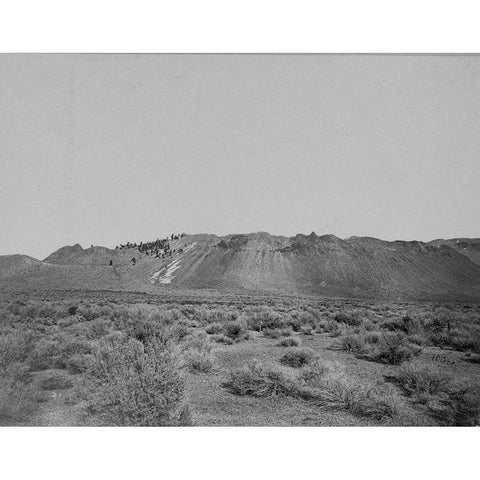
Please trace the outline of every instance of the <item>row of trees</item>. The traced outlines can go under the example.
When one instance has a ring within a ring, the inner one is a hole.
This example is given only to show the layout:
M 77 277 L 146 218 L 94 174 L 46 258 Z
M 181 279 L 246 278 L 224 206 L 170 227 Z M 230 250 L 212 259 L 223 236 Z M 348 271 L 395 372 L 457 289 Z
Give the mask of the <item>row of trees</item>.
M 134 243 L 128 242 L 125 244 L 121 244 L 115 247 L 117 249 L 128 249 L 133 248 L 137 249 L 141 253 L 153 256 L 156 258 L 164 258 L 172 255 L 172 251 L 170 247 L 170 241 L 177 240 L 184 237 L 186 235 L 183 233 L 181 234 L 171 234 L 171 236 L 163 239 L 157 239 L 153 241 L 147 242 L 140 242 L 138 245 L 135 241 Z

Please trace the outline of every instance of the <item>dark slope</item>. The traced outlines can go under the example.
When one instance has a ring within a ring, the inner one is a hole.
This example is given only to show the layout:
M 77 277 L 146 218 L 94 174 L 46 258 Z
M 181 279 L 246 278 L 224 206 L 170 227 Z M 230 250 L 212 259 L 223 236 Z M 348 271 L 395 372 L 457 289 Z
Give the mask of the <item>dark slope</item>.
M 170 242 L 173 254 L 164 259 L 141 254 L 136 249 L 112 250 L 101 247 L 83 249 L 79 246 L 65 247 L 52 254 L 43 262 L 33 259 L 22 266 L 0 275 L 1 284 L 11 287 L 35 288 L 140 290 L 162 292 L 164 288 L 183 289 L 207 288 L 216 290 L 277 292 L 291 294 L 304 294 L 340 296 L 380 296 L 400 298 L 445 299 L 473 298 L 480 296 L 480 267 L 451 246 L 401 241 L 389 242 L 367 237 L 353 237 L 343 240 L 332 235 L 297 235 L 291 238 L 271 235 L 261 232 L 253 234 L 242 234 L 220 237 L 213 235 L 189 235 Z M 136 265 L 131 265 L 130 260 L 134 255 L 137 259 Z M 108 267 L 110 259 L 115 263 Z
M 467 238 L 455 238 L 453 239 L 446 239 L 448 240 L 440 239 L 434 240 L 428 243 L 430 245 L 436 246 L 438 247 L 443 245 L 448 246 L 454 249 L 458 252 L 467 257 L 474 263 L 480 265 L 480 238 L 471 239 Z
M 299 235 L 289 239 L 262 234 L 224 236 L 213 248 L 198 241 L 189 252 L 171 262 L 173 273 L 166 277 L 170 284 L 179 286 L 241 289 L 275 290 L 291 293 L 353 295 L 426 296 L 466 296 L 477 295 L 480 291 L 480 267 L 449 247 L 433 247 L 420 242 L 387 242 L 371 238 L 353 238 L 342 240 L 332 235 L 318 236 L 313 233 L 309 236 Z M 169 272 L 166 268 L 155 281 L 160 281 Z

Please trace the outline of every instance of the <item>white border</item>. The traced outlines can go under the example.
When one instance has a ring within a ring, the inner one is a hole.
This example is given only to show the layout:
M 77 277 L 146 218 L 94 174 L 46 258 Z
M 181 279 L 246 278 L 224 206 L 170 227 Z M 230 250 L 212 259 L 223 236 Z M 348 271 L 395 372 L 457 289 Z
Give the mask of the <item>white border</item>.
M 328 1 L 294 0 L 244 0 L 235 2 L 224 0 L 83 0 L 77 3 L 65 0 L 14 0 L 0 3 L 0 49 L 4 52 L 275 52 L 396 52 L 480 52 L 477 2 L 469 0 L 405 0 L 394 2 L 382 0 L 342 0 Z
M 367 428 L 363 427 L 343 428 L 150 428 L 9 428 L 0 428 L 0 450 L 2 454 L 2 477 L 19 479 L 82 480 L 120 478 L 136 479 L 145 478 L 184 479 L 275 479 L 340 478 L 378 480 L 393 479 L 434 479 L 472 478 L 478 463 L 478 428 Z

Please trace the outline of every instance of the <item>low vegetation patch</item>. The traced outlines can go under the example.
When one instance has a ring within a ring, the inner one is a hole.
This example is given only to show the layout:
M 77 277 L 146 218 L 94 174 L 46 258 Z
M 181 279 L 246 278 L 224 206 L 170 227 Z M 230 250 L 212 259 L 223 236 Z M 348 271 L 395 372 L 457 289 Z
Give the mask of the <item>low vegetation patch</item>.
M 234 342 L 235 341 L 231 338 L 223 334 L 214 334 L 216 335 L 212 335 L 212 340 L 217 343 L 228 345 L 232 345 Z
M 338 313 L 334 316 L 334 320 L 339 323 L 342 323 L 351 326 L 358 326 L 362 325 L 363 321 L 360 312 L 356 311 L 351 311 L 349 312 L 342 312 Z
M 73 386 L 73 382 L 71 380 L 65 373 L 61 372 L 52 372 L 43 378 L 40 383 L 40 387 L 44 390 L 63 390 L 71 388 Z
M 301 342 L 300 341 L 297 337 L 296 337 L 289 336 L 284 338 L 276 345 L 283 347 L 294 347 L 299 346 Z
M 291 336 L 293 332 L 290 328 L 280 328 L 274 329 L 268 328 L 262 331 L 263 335 L 267 338 L 277 339 L 278 338 Z
M 75 354 L 67 360 L 66 365 L 68 372 L 72 374 L 78 374 L 86 372 L 92 365 L 94 360 L 93 355 L 89 354 Z
M 315 363 L 301 372 L 299 376 L 295 376 L 279 367 L 262 365 L 257 362 L 231 372 L 229 381 L 225 385 L 231 392 L 241 396 L 268 397 L 280 395 L 302 399 L 318 406 L 347 411 L 354 415 L 380 420 L 393 417 L 398 411 L 398 401 L 392 394 L 382 395 L 376 391 L 353 382 L 345 377 L 336 376 L 319 364 Z
M 362 385 L 345 377 L 333 375 L 327 375 L 315 379 L 312 385 L 307 385 L 308 388 L 300 389 L 302 396 L 307 399 L 320 406 L 347 411 L 352 414 L 357 416 L 382 420 L 386 418 L 391 418 L 398 413 L 398 401 L 392 393 L 381 393 L 376 389 Z
M 281 364 L 295 368 L 299 368 L 309 364 L 317 357 L 314 351 L 308 348 L 297 348 L 289 351 L 282 356 L 280 360 Z
M 411 397 L 413 401 L 425 405 L 428 413 L 442 425 L 451 426 L 474 426 L 480 424 L 480 390 L 478 386 L 456 384 L 452 379 L 437 367 L 416 364 L 412 363 L 401 367 L 395 379 L 407 396 Z
M 361 335 L 355 334 L 347 334 L 339 338 L 337 342 L 336 341 L 336 346 L 340 349 L 345 351 L 349 353 L 360 353 L 364 352 L 366 347 L 366 343 L 364 339 Z
M 205 373 L 210 372 L 213 368 L 215 359 L 210 353 L 203 351 L 195 350 L 191 350 L 186 353 L 184 358 L 184 362 L 188 370 L 192 373 Z
M 248 339 L 249 337 L 247 325 L 244 321 L 238 320 L 226 323 L 223 330 L 224 335 L 230 338 L 235 342 L 237 342 Z
M 224 328 L 222 324 L 218 323 L 214 323 L 207 325 L 207 327 L 205 329 L 206 333 L 211 335 L 214 334 L 218 334 L 222 332 Z
M 428 406 L 431 414 L 441 425 L 448 426 L 480 426 L 480 390 L 478 386 L 468 386 L 464 385 L 460 386 L 451 387 L 447 393 L 436 398 L 429 402 Z
M 28 373 L 29 369 L 27 365 L 22 363 L 12 363 L 0 369 L 0 425 L 19 422 L 33 412 L 37 407 L 37 395 L 31 383 L 31 377 Z
M 407 395 L 414 397 L 417 401 L 425 401 L 426 398 L 447 391 L 450 386 L 451 381 L 451 377 L 447 375 L 437 367 L 412 363 L 401 366 L 396 377 L 397 382 Z
M 384 333 L 378 343 L 373 345 L 370 349 L 371 354 L 371 358 L 377 361 L 394 365 L 400 364 L 410 359 L 421 352 L 421 348 L 409 343 L 405 335 L 400 333 Z
M 241 396 L 268 397 L 280 395 L 286 396 L 291 395 L 295 396 L 296 388 L 295 379 L 287 372 L 281 368 L 276 366 L 265 366 L 258 363 L 250 363 L 242 368 L 231 372 L 229 381 L 225 385 L 231 392 Z

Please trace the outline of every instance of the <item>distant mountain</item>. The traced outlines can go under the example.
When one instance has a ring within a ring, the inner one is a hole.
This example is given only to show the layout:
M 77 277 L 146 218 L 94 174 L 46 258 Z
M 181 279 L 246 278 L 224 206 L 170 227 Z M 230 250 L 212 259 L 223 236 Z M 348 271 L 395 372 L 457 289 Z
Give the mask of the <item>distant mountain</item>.
M 62 247 L 47 257 L 43 261 L 47 263 L 66 265 L 109 265 L 111 260 L 116 265 L 125 265 L 129 263 L 131 259 L 137 254 L 137 250 L 132 248 L 124 249 L 110 249 L 100 246 L 93 246 L 84 250 L 78 243 L 74 245 Z
M 415 241 L 398 241 L 390 242 L 368 237 L 353 237 L 343 240 L 332 235 L 300 234 L 293 237 L 274 236 L 264 232 L 248 234 L 237 234 L 221 237 L 209 234 L 188 235 L 170 240 L 167 248 L 148 253 L 133 247 L 114 249 L 95 247 L 84 249 L 79 245 L 61 248 L 41 262 L 30 257 L 14 260 L 12 256 L 0 257 L 0 284 L 1 288 L 94 289 L 137 290 L 161 293 L 163 289 L 209 289 L 235 291 L 253 291 L 332 296 L 393 297 L 397 298 L 448 299 L 479 298 L 480 294 L 480 265 L 474 262 L 475 240 L 462 239 L 463 243 L 452 240 L 438 240 L 427 243 Z
M 34 258 L 26 255 L 14 254 L 16 255 L 8 255 L 0 256 L 0 279 L 4 277 L 8 277 L 22 272 L 28 270 L 30 266 L 36 265 L 41 263 L 40 260 Z
M 448 246 L 454 249 L 463 255 L 467 256 L 471 261 L 479 265 L 480 265 L 480 238 L 471 239 L 467 238 L 455 238 L 446 240 L 442 239 L 438 239 L 427 243 L 430 245 L 439 246 L 444 245 Z

